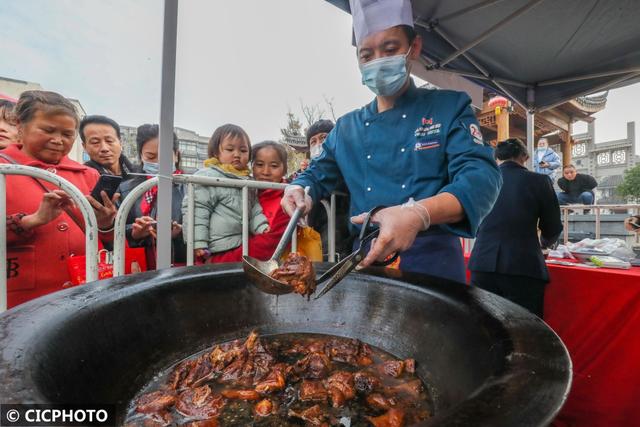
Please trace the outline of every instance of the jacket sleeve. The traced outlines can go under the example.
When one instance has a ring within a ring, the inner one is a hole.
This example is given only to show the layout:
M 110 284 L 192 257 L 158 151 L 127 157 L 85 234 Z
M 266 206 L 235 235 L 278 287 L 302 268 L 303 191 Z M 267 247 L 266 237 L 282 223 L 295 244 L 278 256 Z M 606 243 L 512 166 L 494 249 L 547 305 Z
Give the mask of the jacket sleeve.
M 198 185 L 194 185 L 194 249 L 203 249 L 209 247 L 210 227 L 211 217 L 217 203 L 217 194 L 214 187 L 209 187 Z M 188 199 L 188 195 L 184 197 L 182 205 L 183 219 L 183 226 L 188 228 L 190 219 L 187 214 Z
M 335 158 L 336 148 L 339 130 L 341 123 L 340 118 L 334 128 L 328 135 L 323 144 L 323 151 L 320 156 L 312 160 L 309 167 L 295 178 L 291 184 L 304 187 L 309 186 L 310 188 L 309 194 L 315 203 L 324 198 L 328 197 L 336 188 L 343 178 Z
M 441 224 L 442 227 L 455 234 L 465 237 L 474 237 L 482 220 L 491 210 L 498 196 L 502 183 L 502 177 L 493 156 L 493 149 L 483 141 L 479 126 L 470 105 L 470 98 L 465 94 L 459 92 L 452 120 L 446 135 L 446 152 L 449 183 L 442 188 L 438 193 L 450 193 L 456 197 L 464 209 L 465 219 L 455 224 Z
M 540 208 L 541 215 L 539 221 L 539 227 L 541 231 L 541 243 L 543 247 L 549 247 L 557 240 L 563 228 L 561 219 L 559 203 L 551 182 L 545 178 L 538 181 L 541 187 Z
M 593 176 L 584 174 L 584 181 L 585 186 L 588 190 L 592 190 L 598 186 L 597 182 Z
M 255 191 L 251 201 L 252 203 L 250 215 L 250 230 L 252 234 L 260 234 L 266 231 L 268 227 L 268 221 L 263 212 L 262 207 L 255 196 Z
M 549 158 L 550 159 L 546 162 L 549 164 L 549 169 L 554 170 L 560 167 L 561 165 L 560 157 L 559 156 L 555 151 L 551 151 Z
M 567 181 L 565 177 L 558 179 L 557 183 L 559 188 L 564 192 L 568 192 L 568 190 L 567 185 L 566 187 Z

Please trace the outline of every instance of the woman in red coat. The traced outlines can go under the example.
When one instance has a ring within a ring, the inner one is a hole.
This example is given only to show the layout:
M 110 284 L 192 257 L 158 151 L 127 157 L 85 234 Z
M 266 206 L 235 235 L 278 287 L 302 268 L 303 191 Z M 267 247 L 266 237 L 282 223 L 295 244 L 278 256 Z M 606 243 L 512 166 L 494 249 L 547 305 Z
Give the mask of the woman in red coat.
M 85 237 L 82 216 L 66 193 L 47 182 L 24 176 L 7 176 L 7 221 L 8 307 L 12 307 L 32 299 L 65 288 L 69 279 L 66 262 L 71 255 L 85 255 Z M 15 108 L 18 125 L 18 142 L 0 152 L 0 163 L 19 164 L 44 169 L 68 180 L 84 194 L 89 194 L 99 179 L 99 175 L 95 170 L 71 160 L 67 157 L 76 138 L 79 120 L 74 106 L 64 97 L 54 92 L 38 91 L 27 91 L 22 94 Z M 114 204 L 103 194 L 102 204 L 87 196 L 95 211 L 99 228 L 107 229 L 112 227 L 116 211 Z M 100 233 L 105 240 L 111 236 Z
M 269 232 L 251 236 L 249 240 L 249 256 L 262 260 L 267 260 L 272 256 L 289 221 L 289 216 L 283 212 L 280 203 L 284 190 L 274 189 L 260 190 L 258 196 L 263 212 L 269 223 Z M 287 152 L 282 145 L 272 141 L 265 141 L 255 145 L 252 150 L 252 167 L 253 177 L 257 180 L 278 183 L 282 183 L 287 171 Z M 242 246 L 236 249 L 212 256 L 208 263 L 238 262 L 242 261 Z

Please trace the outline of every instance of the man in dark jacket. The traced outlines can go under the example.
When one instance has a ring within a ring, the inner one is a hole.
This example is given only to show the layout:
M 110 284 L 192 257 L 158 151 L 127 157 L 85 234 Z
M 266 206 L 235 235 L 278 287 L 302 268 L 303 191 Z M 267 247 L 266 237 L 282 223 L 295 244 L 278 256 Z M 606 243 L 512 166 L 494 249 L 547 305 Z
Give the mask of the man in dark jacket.
M 124 181 L 133 177 L 128 174 L 139 171 L 122 153 L 122 148 L 120 132 L 120 128 L 117 122 L 105 116 L 97 115 L 91 115 L 83 118 L 80 124 L 79 131 L 83 147 L 91 159 L 84 164 L 95 169 L 102 175 L 112 175 L 121 176 Z
M 574 165 L 568 165 L 563 168 L 563 178 L 558 179 L 558 185 L 562 191 L 557 194 L 558 200 L 560 205 L 575 204 L 581 204 L 590 205 L 594 203 L 594 196 L 593 189 L 598 186 L 596 180 L 590 175 L 577 173 L 576 169 Z

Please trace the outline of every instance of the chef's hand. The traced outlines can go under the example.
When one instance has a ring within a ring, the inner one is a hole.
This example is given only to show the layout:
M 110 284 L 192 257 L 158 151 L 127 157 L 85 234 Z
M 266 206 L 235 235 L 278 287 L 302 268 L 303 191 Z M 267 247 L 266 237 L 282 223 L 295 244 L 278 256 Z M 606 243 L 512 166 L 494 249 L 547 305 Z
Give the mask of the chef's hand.
M 302 217 L 306 216 L 312 208 L 313 202 L 311 198 L 307 193 L 306 195 L 303 187 L 296 185 L 288 185 L 285 189 L 284 194 L 281 201 L 281 205 L 284 211 L 291 217 L 298 206 L 303 209 Z
M 377 238 L 373 240 L 370 250 L 359 266 L 366 267 L 370 265 L 375 261 L 383 261 L 392 254 L 402 252 L 410 248 L 419 232 L 427 229 L 429 224 L 424 218 L 428 217 L 428 213 L 424 207 L 424 214 L 420 213 L 423 208 L 415 206 L 400 205 L 382 209 L 373 215 L 371 222 L 379 225 L 380 232 Z M 353 224 L 363 224 L 366 217 L 367 213 L 363 213 L 350 219 Z

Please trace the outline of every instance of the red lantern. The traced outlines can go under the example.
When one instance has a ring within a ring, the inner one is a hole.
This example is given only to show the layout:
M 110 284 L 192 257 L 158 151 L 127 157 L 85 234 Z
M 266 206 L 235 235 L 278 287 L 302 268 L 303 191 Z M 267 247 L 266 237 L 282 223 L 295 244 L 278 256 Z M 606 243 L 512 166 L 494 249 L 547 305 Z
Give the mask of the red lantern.
M 495 113 L 496 115 L 500 114 L 501 110 L 501 109 L 506 108 L 509 106 L 509 100 L 506 98 L 502 96 L 495 96 L 488 101 L 488 106 L 495 109 Z

